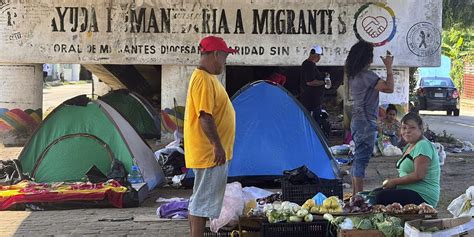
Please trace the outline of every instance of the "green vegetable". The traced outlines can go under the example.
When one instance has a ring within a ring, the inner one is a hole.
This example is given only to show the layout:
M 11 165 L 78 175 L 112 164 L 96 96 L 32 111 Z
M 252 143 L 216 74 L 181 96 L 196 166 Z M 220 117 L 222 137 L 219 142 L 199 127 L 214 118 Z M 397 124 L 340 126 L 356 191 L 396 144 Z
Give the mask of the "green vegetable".
M 308 214 L 304 217 L 304 221 L 307 222 L 312 222 L 313 220 L 313 215 L 312 214 Z
M 399 237 L 404 236 L 404 228 L 400 226 L 399 226 L 395 228 L 395 236 Z
M 371 221 L 369 219 L 365 218 L 361 220 L 358 224 L 354 226 L 358 229 L 365 230 L 375 229 L 374 228 Z
M 297 216 L 302 218 L 309 214 L 309 212 L 305 209 L 300 209 L 296 214 Z
M 323 215 L 323 218 L 329 221 L 330 222 L 332 222 L 334 218 L 333 215 L 332 215 L 328 213 L 327 213 Z
M 385 221 L 385 217 L 383 213 L 378 213 L 374 215 L 373 215 L 371 219 L 371 220 L 374 224 L 383 222 Z
M 291 221 L 289 222 L 302 222 L 303 218 L 296 216 L 290 216 L 289 220 Z
M 387 217 L 388 221 L 389 221 L 393 223 L 393 225 L 398 226 L 402 226 L 402 220 L 400 218 L 392 216 L 389 216 Z
M 360 223 L 362 219 L 359 217 L 348 217 L 350 218 L 352 222 L 354 227 L 355 227 L 359 226 L 359 222 Z
M 333 223 L 334 225 L 338 225 L 344 222 L 344 219 L 347 217 L 340 216 L 339 217 L 333 218 L 332 224 Z
M 420 229 L 421 232 L 435 232 L 439 231 L 439 228 L 435 226 L 433 227 L 427 228 L 423 226 L 421 226 Z
M 392 224 L 394 223 L 387 221 L 383 221 L 385 222 L 377 223 L 376 225 L 378 230 L 380 230 L 385 236 L 386 237 L 398 237 L 397 232 L 396 234 L 397 230 L 396 229 L 401 226 L 396 226 Z

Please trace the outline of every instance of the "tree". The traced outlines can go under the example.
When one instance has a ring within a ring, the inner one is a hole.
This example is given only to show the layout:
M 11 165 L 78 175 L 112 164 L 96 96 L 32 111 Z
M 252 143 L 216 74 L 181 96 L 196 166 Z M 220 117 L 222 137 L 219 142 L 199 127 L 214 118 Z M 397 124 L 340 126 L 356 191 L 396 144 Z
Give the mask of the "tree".
M 470 0 L 443 0 L 443 26 L 442 53 L 450 58 L 452 62 L 451 72 L 450 74 L 457 88 L 462 91 L 464 72 L 464 63 L 473 60 L 474 44 L 474 32 L 473 28 L 474 20 L 474 14 L 471 13 L 474 11 L 474 3 Z
M 471 0 L 443 0 L 443 13 L 442 17 L 443 21 L 442 26 L 443 24 L 443 29 L 448 29 L 453 27 L 458 28 L 471 28 L 474 24 L 474 2 Z

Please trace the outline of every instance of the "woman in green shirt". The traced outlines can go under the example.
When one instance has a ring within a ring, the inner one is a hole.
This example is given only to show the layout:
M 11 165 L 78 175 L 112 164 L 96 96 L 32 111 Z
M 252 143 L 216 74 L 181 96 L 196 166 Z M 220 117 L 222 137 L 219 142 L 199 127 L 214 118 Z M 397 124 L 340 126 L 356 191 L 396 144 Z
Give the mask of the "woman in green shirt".
M 401 134 L 403 138 L 407 143 L 403 151 L 403 155 L 396 165 L 399 172 L 399 177 L 386 180 L 383 183 L 383 190 L 376 194 L 376 204 L 387 205 L 398 201 L 401 205 L 412 204 L 420 204 L 424 202 L 436 207 L 439 199 L 440 191 L 440 169 L 438 153 L 432 143 L 423 136 L 423 122 L 419 115 L 413 113 L 409 113 L 402 118 Z

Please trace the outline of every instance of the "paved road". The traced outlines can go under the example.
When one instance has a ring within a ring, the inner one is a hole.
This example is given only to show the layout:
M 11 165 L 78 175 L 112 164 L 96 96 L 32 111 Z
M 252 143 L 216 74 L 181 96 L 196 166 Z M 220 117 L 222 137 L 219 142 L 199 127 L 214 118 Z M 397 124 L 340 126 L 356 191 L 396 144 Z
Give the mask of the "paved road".
M 63 102 L 78 95 L 86 94 L 89 95 L 92 93 L 92 83 L 85 83 L 81 84 L 76 84 L 56 86 L 49 86 L 43 89 L 43 112 L 50 110 L 61 104 Z
M 445 112 L 420 111 L 420 113 L 422 116 L 425 123 L 426 123 L 430 130 L 434 131 L 437 133 L 441 133 L 446 129 L 447 134 L 451 134 L 455 137 L 463 141 L 469 141 L 474 143 L 474 110 L 461 110 L 461 113 L 459 117 L 451 116 L 446 116 Z

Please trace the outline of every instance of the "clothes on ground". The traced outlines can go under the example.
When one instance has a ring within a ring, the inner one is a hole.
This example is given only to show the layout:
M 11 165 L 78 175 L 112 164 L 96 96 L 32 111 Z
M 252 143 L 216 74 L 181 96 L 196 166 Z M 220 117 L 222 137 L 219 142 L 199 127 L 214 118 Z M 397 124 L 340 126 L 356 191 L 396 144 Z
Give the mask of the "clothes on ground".
M 351 128 L 352 136 L 355 146 L 353 157 L 353 163 L 351 168 L 351 172 L 352 176 L 356 177 L 361 178 L 365 177 L 365 169 L 367 168 L 368 164 L 373 152 L 375 144 L 376 136 L 376 125 L 375 121 L 359 120 L 354 120 L 354 118 L 351 122 Z
M 424 179 L 418 182 L 410 184 L 400 185 L 397 186 L 397 189 L 407 189 L 412 190 L 420 194 L 421 197 L 434 207 L 436 207 L 438 203 L 440 194 L 440 167 L 438 154 L 435 148 L 431 142 L 424 138 L 418 141 L 412 151 L 408 154 L 402 157 L 397 163 L 397 167 L 399 172 L 399 176 L 402 177 L 410 174 L 414 172 L 415 168 L 414 161 L 420 156 L 424 156 L 428 157 L 431 161 L 429 165 L 428 170 Z M 404 153 L 408 147 L 408 145 L 404 149 Z
M 109 203 L 115 207 L 123 207 L 123 197 L 128 188 L 120 185 L 120 183 L 114 180 L 109 180 L 108 182 L 102 183 L 66 183 L 62 182 L 54 183 L 37 183 L 30 181 L 23 181 L 17 184 L 8 186 L 0 186 L 0 210 L 5 210 L 16 204 L 27 203 L 48 203 L 72 201 L 98 201 L 106 199 Z
M 349 78 L 349 83 L 350 93 L 353 101 L 352 112 L 352 120 L 364 120 L 376 122 L 378 113 L 379 103 L 379 91 L 375 89 L 375 87 L 380 77 L 372 71 L 365 69 L 360 72 L 353 78 Z
M 232 159 L 233 150 L 233 146 L 235 138 L 235 111 L 224 87 L 218 80 L 216 76 L 212 75 L 205 71 L 200 69 L 195 69 L 191 77 L 188 89 L 185 114 L 184 133 L 185 161 L 187 168 L 207 168 L 215 166 L 214 155 L 214 149 L 211 143 L 201 127 L 199 118 L 201 111 L 210 114 L 214 119 L 219 137 L 226 153 L 227 160 Z
M 310 112 L 312 112 L 313 118 L 320 124 L 320 113 L 323 98 L 325 89 L 324 84 L 320 86 L 309 86 L 305 83 L 317 80 L 324 81 L 324 76 L 318 69 L 315 63 L 306 59 L 302 64 L 301 73 L 300 87 L 302 92 L 300 96 L 300 100 L 304 107 Z
M 222 165 L 210 168 L 198 168 L 192 169 L 195 175 L 194 182 L 193 193 L 190 198 L 189 209 L 189 214 L 194 216 L 205 217 L 213 219 L 217 219 L 220 215 L 227 181 L 228 168 L 230 163 L 229 161 Z
M 178 201 L 172 201 L 168 203 L 162 204 L 157 210 L 157 214 L 160 218 L 181 219 L 187 219 L 188 217 L 188 210 L 189 200 L 182 200 Z

